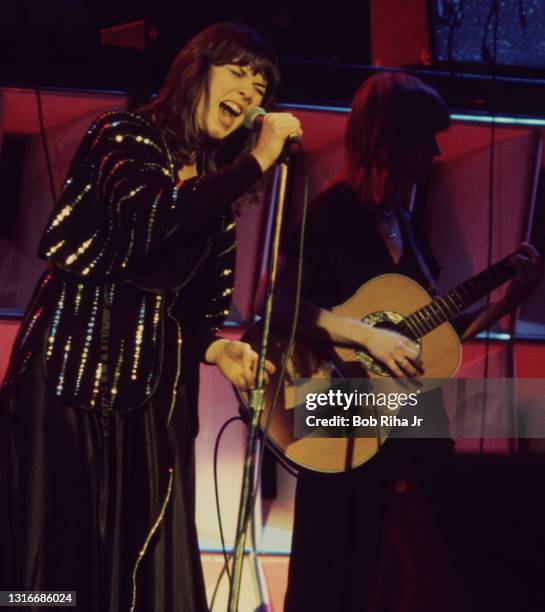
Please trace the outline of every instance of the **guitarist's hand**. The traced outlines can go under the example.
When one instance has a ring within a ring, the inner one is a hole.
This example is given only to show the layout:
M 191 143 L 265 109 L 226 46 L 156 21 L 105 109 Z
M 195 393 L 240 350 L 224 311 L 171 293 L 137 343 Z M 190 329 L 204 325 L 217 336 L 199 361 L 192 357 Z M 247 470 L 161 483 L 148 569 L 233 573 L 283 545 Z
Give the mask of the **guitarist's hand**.
M 363 343 L 364 348 L 375 358 L 382 362 L 391 372 L 395 377 L 415 377 L 423 373 L 422 364 L 419 358 L 418 351 L 416 344 L 404 336 L 400 334 L 387 330 L 375 327 L 366 326 L 365 339 Z
M 540 258 L 539 252 L 530 244 L 526 243 L 522 243 L 517 254 L 513 255 L 510 259 L 510 263 L 515 270 L 517 275 L 508 288 L 508 293 L 516 297 L 520 294 L 521 299 L 531 290 L 543 271 L 543 262 Z
M 519 248 L 518 252 L 509 258 L 509 262 L 517 276 L 509 284 L 507 290 L 501 300 L 488 303 L 483 309 L 478 309 L 461 335 L 463 341 L 488 328 L 520 305 L 536 286 L 540 276 L 543 272 L 543 258 L 533 246 L 523 242 Z

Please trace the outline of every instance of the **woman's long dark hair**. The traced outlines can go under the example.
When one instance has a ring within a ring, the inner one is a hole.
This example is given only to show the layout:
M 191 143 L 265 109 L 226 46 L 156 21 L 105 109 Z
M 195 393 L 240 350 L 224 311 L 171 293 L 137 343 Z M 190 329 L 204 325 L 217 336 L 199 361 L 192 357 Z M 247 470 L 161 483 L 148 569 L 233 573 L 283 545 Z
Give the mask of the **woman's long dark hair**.
M 178 166 L 194 162 L 194 152 L 202 152 L 207 145 L 206 139 L 196 122 L 197 107 L 202 93 L 207 97 L 210 69 L 211 65 L 224 65 L 230 63 L 248 67 L 256 73 L 261 74 L 268 83 L 262 104 L 266 108 L 270 105 L 279 83 L 278 59 L 272 47 L 252 28 L 243 24 L 226 22 L 213 25 L 202 31 L 188 42 L 173 61 L 164 84 L 156 98 L 148 104 L 140 108 L 139 112 L 151 119 L 161 130 Z M 215 166 L 214 155 L 207 155 L 207 169 L 211 170 Z M 248 142 L 237 143 L 239 148 L 247 148 Z M 239 136 L 235 136 L 234 140 L 241 140 Z
M 340 177 L 357 195 L 359 200 L 369 206 L 378 206 L 392 193 L 396 180 L 403 172 L 401 165 L 406 158 L 406 151 L 449 126 L 450 120 L 448 109 L 442 97 L 433 89 L 414 77 L 400 72 L 382 72 L 367 79 L 359 88 L 353 100 L 345 137 L 345 167 Z

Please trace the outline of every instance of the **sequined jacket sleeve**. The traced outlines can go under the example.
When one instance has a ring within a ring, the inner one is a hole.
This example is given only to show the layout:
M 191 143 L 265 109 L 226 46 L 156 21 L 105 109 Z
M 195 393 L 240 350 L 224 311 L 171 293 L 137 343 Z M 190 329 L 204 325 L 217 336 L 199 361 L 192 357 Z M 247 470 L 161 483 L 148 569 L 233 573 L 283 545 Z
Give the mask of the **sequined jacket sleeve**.
M 102 114 L 90 127 L 73 162 L 62 192 L 48 224 L 39 248 L 39 255 L 53 262 L 63 270 L 82 277 L 97 278 L 108 276 L 115 278 L 130 278 L 149 271 L 149 261 L 176 231 L 179 238 L 189 237 L 215 219 L 260 177 L 260 167 L 250 154 L 214 174 L 184 181 L 178 179 L 171 155 L 158 130 L 141 116 L 124 111 Z M 185 250 L 184 240 L 177 243 L 178 252 Z
M 204 362 L 206 350 L 214 340 L 218 339 L 217 333 L 223 324 L 229 312 L 234 286 L 236 254 L 236 230 L 233 215 L 229 212 L 221 218 L 212 237 L 212 247 L 210 255 L 202 268 L 180 292 L 177 298 L 175 311 L 181 322 L 183 330 L 183 337 L 191 344 L 192 350 L 199 360 Z

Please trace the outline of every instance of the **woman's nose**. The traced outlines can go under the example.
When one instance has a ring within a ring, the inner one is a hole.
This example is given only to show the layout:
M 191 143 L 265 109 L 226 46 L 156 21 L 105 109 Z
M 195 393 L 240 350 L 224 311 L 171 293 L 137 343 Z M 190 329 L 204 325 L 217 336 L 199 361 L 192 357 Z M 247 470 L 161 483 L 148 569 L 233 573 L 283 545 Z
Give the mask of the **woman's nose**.
M 253 91 L 251 79 L 243 79 L 239 84 L 238 90 L 241 96 L 247 101 L 251 101 L 253 95 Z

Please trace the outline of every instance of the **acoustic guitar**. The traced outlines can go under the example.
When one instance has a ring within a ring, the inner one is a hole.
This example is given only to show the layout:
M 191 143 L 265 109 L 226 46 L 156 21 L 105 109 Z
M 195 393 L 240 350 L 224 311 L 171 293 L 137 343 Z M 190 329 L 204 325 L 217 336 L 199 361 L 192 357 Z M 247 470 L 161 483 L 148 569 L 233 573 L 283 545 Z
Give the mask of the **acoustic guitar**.
M 362 285 L 350 299 L 331 310 L 337 315 L 361 320 L 369 325 L 385 327 L 402 334 L 416 342 L 424 368 L 423 379 L 446 379 L 456 374 L 461 360 L 461 346 L 457 334 L 448 321 L 516 274 L 508 256 L 440 297 L 432 299 L 426 290 L 410 278 L 396 274 L 387 274 L 376 277 Z M 363 350 L 357 350 L 353 347 L 311 342 L 297 337 L 288 359 L 286 373 L 268 430 L 266 442 L 279 459 L 291 468 L 328 473 L 342 472 L 362 465 L 376 453 L 387 437 L 382 434 L 374 438 L 327 438 L 307 437 L 295 439 L 293 435 L 293 411 L 296 405 L 294 383 L 298 378 L 323 379 L 324 390 L 329 389 L 328 382 L 333 376 L 344 378 L 377 378 L 391 376 L 384 366 Z M 266 388 L 265 407 L 260 421 L 262 434 L 267 422 L 274 392 L 278 382 L 278 371 L 288 345 L 287 335 L 273 330 L 269 338 L 267 358 L 277 365 L 277 374 L 272 376 Z M 242 339 L 255 347 L 261 346 L 262 327 L 258 322 L 246 332 Z M 248 415 L 247 396 L 239 392 L 242 413 Z

